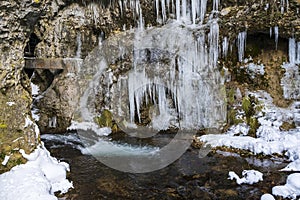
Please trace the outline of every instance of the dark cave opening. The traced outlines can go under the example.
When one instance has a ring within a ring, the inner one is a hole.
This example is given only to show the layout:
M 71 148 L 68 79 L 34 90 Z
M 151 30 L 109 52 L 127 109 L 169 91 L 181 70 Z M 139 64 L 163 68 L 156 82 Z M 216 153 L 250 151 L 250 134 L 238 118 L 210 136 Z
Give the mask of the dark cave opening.
M 31 33 L 29 38 L 29 42 L 28 40 L 26 47 L 25 45 L 24 53 L 24 57 L 35 57 L 35 56 L 34 52 L 37 45 L 41 40 L 39 39 L 35 33 Z

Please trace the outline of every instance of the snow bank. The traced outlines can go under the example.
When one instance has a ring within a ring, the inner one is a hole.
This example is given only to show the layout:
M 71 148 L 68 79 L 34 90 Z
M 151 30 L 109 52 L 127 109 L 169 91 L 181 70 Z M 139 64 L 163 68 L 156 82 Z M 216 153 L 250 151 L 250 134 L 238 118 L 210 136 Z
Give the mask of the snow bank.
M 245 170 L 242 172 L 242 176 L 244 177 L 240 178 L 235 172 L 231 171 L 229 173 L 229 179 L 231 180 L 236 179 L 236 183 L 240 185 L 241 184 L 245 183 L 246 184 L 253 184 L 263 180 L 263 174 L 261 172 L 254 170 Z
M 260 200 L 275 200 L 274 196 L 270 194 L 266 194 L 262 195 Z
M 16 166 L 9 171 L 0 175 L 0 199 L 11 200 L 53 200 L 57 199 L 54 194 L 54 192 L 61 191 L 61 193 L 66 193 L 68 189 L 73 187 L 72 182 L 69 182 L 66 178 L 66 171 L 69 171 L 69 165 L 64 162 L 60 162 L 56 159 L 50 156 L 49 151 L 41 144 L 34 152 L 29 155 L 25 154 L 24 150 L 20 150 L 20 153 L 29 161 L 25 164 Z
M 290 175 L 289 175 L 287 179 L 287 183 L 285 185 L 281 186 L 277 186 L 273 187 L 272 192 L 274 195 L 281 196 L 285 198 L 289 198 L 296 199 L 296 197 L 300 195 L 300 173 L 295 173 Z

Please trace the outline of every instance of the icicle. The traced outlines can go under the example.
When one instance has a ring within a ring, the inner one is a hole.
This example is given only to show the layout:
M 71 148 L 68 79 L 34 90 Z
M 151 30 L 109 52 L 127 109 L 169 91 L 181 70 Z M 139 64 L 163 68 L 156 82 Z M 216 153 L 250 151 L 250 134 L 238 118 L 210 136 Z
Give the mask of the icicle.
M 296 56 L 296 45 L 295 40 L 294 38 L 290 38 L 289 41 L 289 61 L 291 64 L 295 64 Z
M 161 0 L 162 14 L 162 22 L 164 23 L 165 22 L 167 18 L 166 11 L 165 0 Z
M 136 6 L 135 4 L 136 10 L 136 12 L 139 18 L 138 27 L 140 30 L 144 30 L 144 24 L 142 11 L 141 7 L 140 2 L 139 0 L 136 0 Z
M 180 10 L 180 0 L 176 0 L 176 19 L 179 20 L 180 20 L 180 16 L 181 18 L 180 14 L 181 10 L 180 12 L 181 8 Z
M 238 56 L 239 62 L 242 62 L 244 58 L 244 53 L 246 46 L 246 31 L 242 32 L 241 31 L 238 35 Z
M 284 12 L 285 0 L 281 0 L 280 6 L 281 8 L 281 14 L 285 13 Z
M 157 23 L 159 20 L 159 1 L 161 0 L 155 0 L 156 13 L 157 19 Z
M 122 0 L 119 0 L 118 2 L 119 4 L 121 16 L 123 16 L 123 7 Z
M 211 23 L 209 36 L 210 46 L 210 50 L 209 48 L 210 56 L 209 55 L 211 63 L 212 61 L 212 65 L 214 68 L 217 64 L 218 56 L 218 49 L 219 51 L 218 44 L 219 30 L 219 26 L 216 20 L 215 20 Z
M 300 64 L 300 42 L 297 42 L 297 46 L 296 57 L 296 64 Z
M 213 11 L 218 11 L 219 1 L 220 0 L 213 0 Z
M 228 50 L 228 38 L 226 37 L 224 37 L 222 44 L 222 54 L 224 58 L 227 56 Z
M 57 118 L 58 117 L 54 116 L 50 118 L 49 119 L 48 127 L 51 128 L 56 128 L 57 124 Z
M 186 20 L 187 12 L 187 0 L 182 0 L 182 17 L 185 21 Z
M 270 39 L 272 36 L 272 27 L 270 27 Z
M 274 29 L 275 41 L 276 47 L 276 51 L 277 49 L 278 43 L 278 39 L 279 33 L 278 26 L 275 26 Z
M 77 45 L 76 58 L 81 58 L 81 49 L 82 43 L 81 38 L 81 34 L 80 31 L 77 35 L 76 42 L 77 40 Z
M 192 0 L 191 9 L 192 7 L 192 21 L 194 25 L 196 22 L 197 8 L 198 4 L 197 6 L 196 0 Z

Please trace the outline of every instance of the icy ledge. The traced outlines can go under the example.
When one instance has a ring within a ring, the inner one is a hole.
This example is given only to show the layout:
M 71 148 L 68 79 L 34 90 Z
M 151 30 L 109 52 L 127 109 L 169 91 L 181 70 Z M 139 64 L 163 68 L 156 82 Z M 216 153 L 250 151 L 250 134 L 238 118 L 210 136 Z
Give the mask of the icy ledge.
M 52 157 L 47 149 L 41 144 L 34 152 L 28 155 L 22 150 L 19 152 L 29 161 L 25 164 L 16 166 L 9 171 L 0 175 L 0 199 L 11 200 L 42 200 L 57 200 L 57 198 L 54 194 L 54 192 L 61 191 L 61 193 L 66 193 L 68 189 L 73 187 L 73 183 L 66 179 L 66 172 L 69 171 L 69 166 L 67 163 L 58 161 L 57 159 Z

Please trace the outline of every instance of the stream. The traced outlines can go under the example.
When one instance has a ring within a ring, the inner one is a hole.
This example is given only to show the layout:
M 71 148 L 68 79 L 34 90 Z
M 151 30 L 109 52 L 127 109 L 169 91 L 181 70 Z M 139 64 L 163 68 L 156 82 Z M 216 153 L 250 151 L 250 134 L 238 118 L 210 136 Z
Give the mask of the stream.
M 210 152 L 206 157 L 202 158 L 198 156 L 199 151 L 191 146 L 178 160 L 163 169 L 152 172 L 139 174 L 126 173 L 115 170 L 104 165 L 91 155 L 82 153 L 84 149 L 76 132 L 59 135 L 46 134 L 42 135 L 42 139 L 46 146 L 53 156 L 60 160 L 70 164 L 71 172 L 68 176 L 69 180 L 73 181 L 74 189 L 63 195 L 58 194 L 59 199 L 77 199 L 82 200 L 93 199 L 260 199 L 261 194 L 270 193 L 273 186 L 285 183 L 288 173 L 277 171 L 287 164 L 279 159 L 259 159 L 255 157 L 242 157 L 237 154 L 218 150 L 214 152 Z M 119 134 L 116 136 L 106 136 L 110 141 L 121 145 L 137 143 L 141 146 L 153 147 L 162 145 L 173 137 L 173 133 L 160 133 L 152 139 L 141 141 L 128 137 L 124 134 Z M 234 181 L 228 179 L 228 171 L 235 171 L 239 176 L 244 169 L 256 169 L 264 174 L 264 180 L 253 185 L 239 185 Z M 136 147 L 136 152 L 140 149 Z

